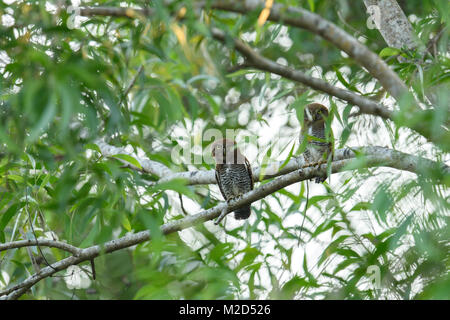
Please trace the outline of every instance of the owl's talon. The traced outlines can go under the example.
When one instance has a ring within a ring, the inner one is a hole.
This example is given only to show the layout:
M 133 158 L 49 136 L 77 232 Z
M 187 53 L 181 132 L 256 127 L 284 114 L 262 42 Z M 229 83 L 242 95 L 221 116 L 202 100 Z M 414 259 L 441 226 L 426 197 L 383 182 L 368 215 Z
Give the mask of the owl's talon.
M 214 224 L 217 225 L 229 214 L 228 209 L 228 202 L 227 200 L 227 204 L 224 208 L 219 216 L 215 221 Z
M 326 179 L 326 177 L 316 177 L 315 179 L 315 183 L 323 183 Z
M 303 166 L 303 168 L 310 167 L 315 167 L 315 166 L 319 167 L 324 164 L 327 164 L 327 162 L 322 160 L 317 162 L 307 164 Z M 314 181 L 316 183 L 323 183 L 326 179 L 328 177 L 317 177 L 309 179 L 309 181 Z

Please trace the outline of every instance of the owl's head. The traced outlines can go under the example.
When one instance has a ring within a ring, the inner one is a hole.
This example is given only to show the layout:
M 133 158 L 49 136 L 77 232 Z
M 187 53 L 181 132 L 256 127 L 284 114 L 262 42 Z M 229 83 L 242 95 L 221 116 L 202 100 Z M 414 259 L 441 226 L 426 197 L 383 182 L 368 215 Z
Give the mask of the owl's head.
M 232 164 L 240 164 L 244 163 L 244 158 L 240 152 L 235 141 L 228 139 L 222 139 L 213 143 L 212 148 L 212 154 L 217 164 L 225 164 L 223 163 Z
M 307 125 L 311 125 L 312 123 L 319 122 L 324 122 L 328 116 L 329 115 L 328 110 L 324 105 L 317 103 L 311 103 L 306 106 L 304 110 L 304 123 Z

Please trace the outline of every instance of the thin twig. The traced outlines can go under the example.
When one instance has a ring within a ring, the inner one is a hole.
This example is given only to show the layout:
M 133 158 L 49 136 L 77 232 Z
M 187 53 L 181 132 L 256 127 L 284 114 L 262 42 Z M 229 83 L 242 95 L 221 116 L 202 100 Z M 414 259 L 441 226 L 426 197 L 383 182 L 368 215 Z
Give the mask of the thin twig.
M 246 62 L 232 66 L 228 67 L 226 71 L 228 73 L 233 73 L 237 71 L 251 67 L 251 65 Z
M 434 57 L 438 56 L 437 55 L 437 44 L 441 37 L 445 31 L 446 29 L 446 27 L 443 23 L 439 28 L 437 33 L 436 34 L 433 38 L 429 40 L 426 50 L 428 52 Z
M 137 80 L 137 79 L 144 69 L 144 65 L 142 65 L 138 68 L 137 72 L 127 88 L 124 93 L 124 97 L 125 95 L 126 97 L 135 84 Z
M 180 202 L 180 204 L 182 211 L 183 212 L 186 217 L 188 214 L 184 207 L 183 202 L 182 194 L 180 193 L 178 193 Z
M 45 239 L 29 239 L 25 240 L 21 240 L 0 244 L 0 252 L 11 249 L 27 247 L 34 246 L 51 247 L 60 249 L 71 253 L 71 254 L 76 256 L 80 254 L 81 249 L 67 243 L 55 240 Z

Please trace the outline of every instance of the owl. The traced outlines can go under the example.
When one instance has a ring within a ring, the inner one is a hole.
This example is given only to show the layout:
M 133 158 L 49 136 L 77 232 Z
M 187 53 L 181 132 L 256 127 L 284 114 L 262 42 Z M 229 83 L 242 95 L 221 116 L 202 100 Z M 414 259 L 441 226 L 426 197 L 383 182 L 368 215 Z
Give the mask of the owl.
M 327 108 L 321 104 L 317 103 L 311 103 L 306 106 L 304 110 L 304 118 L 302 128 L 300 134 L 300 145 L 306 142 L 306 148 L 303 154 L 306 163 L 311 166 L 320 163 L 326 163 L 331 156 L 331 162 L 333 159 L 334 151 L 333 144 L 325 134 L 325 121 L 329 114 Z M 325 181 L 326 177 L 317 177 L 315 180 L 316 184 Z
M 250 164 L 246 157 L 239 150 L 235 141 L 226 139 L 214 142 L 212 149 L 212 155 L 215 159 L 216 165 L 215 175 L 217 183 L 223 196 L 226 201 L 239 197 L 253 189 L 254 184 L 253 180 L 252 171 Z M 236 219 L 247 219 L 250 215 L 251 205 L 246 205 L 234 211 L 234 215 Z

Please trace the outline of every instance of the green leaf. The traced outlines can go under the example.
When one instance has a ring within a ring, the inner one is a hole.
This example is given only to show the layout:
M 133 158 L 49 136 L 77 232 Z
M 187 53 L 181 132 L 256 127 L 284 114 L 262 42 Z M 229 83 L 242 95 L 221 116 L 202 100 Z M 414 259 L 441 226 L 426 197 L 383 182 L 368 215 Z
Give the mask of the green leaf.
M 307 263 L 307 259 L 306 252 L 305 252 L 303 260 L 303 270 L 309 282 L 309 285 L 315 287 L 319 287 L 319 286 L 316 279 L 312 273 L 308 270 Z
M 383 223 L 386 223 L 386 215 L 388 211 L 391 207 L 393 201 L 391 196 L 385 188 L 379 188 L 378 192 L 376 194 L 373 202 L 371 208 L 376 214 L 377 212 L 377 217 L 379 217 Z
M 309 287 L 310 286 L 309 282 L 305 279 L 298 276 L 295 276 L 285 283 L 281 289 L 280 295 L 279 299 L 293 299 L 297 293 L 299 291 L 303 288 Z
M 56 101 L 56 96 L 53 94 L 50 99 L 45 109 L 40 118 L 37 122 L 32 128 L 28 137 L 26 138 L 27 142 L 34 142 L 43 131 L 49 126 L 50 120 L 54 118 L 55 115 L 57 110 Z
M 304 111 L 304 107 L 310 102 L 308 99 L 308 94 L 306 93 L 304 93 L 293 102 L 290 106 L 290 108 L 294 109 L 296 111 L 296 115 L 298 120 L 300 124 L 303 124 Z
M 7 175 L 7 178 L 11 180 L 16 181 L 21 183 L 25 181 L 24 180 L 23 177 L 15 174 L 11 174 Z
M 102 153 L 99 147 L 97 147 L 99 146 L 93 143 L 89 143 L 85 145 L 86 150 L 87 149 L 90 149 L 96 151 L 100 154 L 102 154 Z
M 311 12 L 315 12 L 315 7 L 314 0 L 308 0 L 308 2 L 310 9 Z
M 313 206 L 322 201 L 327 200 L 334 199 L 334 196 L 332 195 L 320 195 L 311 197 L 310 198 L 308 202 L 308 207 L 309 207 Z
M 381 58 L 388 57 L 396 55 L 399 55 L 401 52 L 402 51 L 396 48 L 390 47 L 386 47 L 380 51 L 379 55 Z
M 326 249 L 323 252 L 318 262 L 318 266 L 321 266 L 325 260 L 333 254 L 336 253 L 339 246 L 341 244 L 350 236 L 346 235 L 342 235 L 328 245 Z
M 241 251 L 245 253 L 244 256 L 237 267 L 236 266 L 235 272 L 237 272 L 243 268 L 244 268 L 252 264 L 257 257 L 262 254 L 258 249 L 250 247 L 248 247 Z
M 133 157 L 127 154 L 114 154 L 116 155 L 112 155 L 112 157 L 123 160 L 130 163 L 131 164 L 136 167 L 140 169 L 142 169 L 142 167 L 138 161 Z
M 160 183 L 156 185 L 147 189 L 147 192 L 151 193 L 154 192 L 161 190 L 172 190 L 185 195 L 191 198 L 191 199 L 195 199 L 195 195 L 191 189 L 187 185 L 187 181 L 184 179 L 174 179 L 166 182 Z
M 356 204 L 349 210 L 352 211 L 369 210 L 372 208 L 372 204 L 369 202 L 360 202 Z
M 0 231 L 4 231 L 4 230 L 6 226 L 14 215 L 18 213 L 19 210 L 23 207 L 25 203 L 21 202 L 19 203 L 15 203 L 8 208 L 8 210 L 1 215 L 0 224 Z
M 333 67 L 334 70 L 339 81 L 348 89 L 352 91 L 354 91 L 360 94 L 362 93 L 357 89 L 357 87 L 349 83 L 344 77 L 340 71 L 339 68 L 335 67 Z
M 49 182 L 52 176 L 49 172 L 44 178 L 41 183 L 39 187 L 39 191 L 43 191 L 42 190 Z
M 341 271 L 345 269 L 349 266 L 355 264 L 356 264 L 361 261 L 360 260 L 359 258 L 348 258 L 339 263 L 333 271 L 333 274 L 336 274 Z
M 208 94 L 201 92 L 202 97 L 204 97 L 208 102 L 212 109 L 214 115 L 219 115 L 220 109 L 220 107 L 216 102 L 213 97 L 212 97 Z
M 289 162 L 292 157 L 294 149 L 296 144 L 294 142 L 293 144 L 287 158 L 286 159 L 282 164 L 278 170 L 282 170 Z

